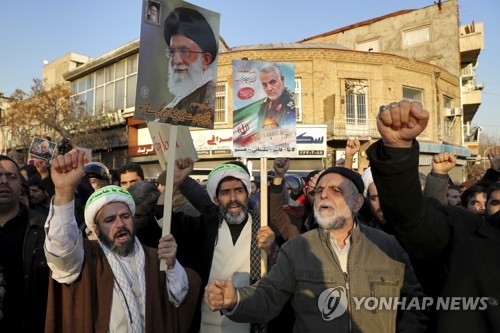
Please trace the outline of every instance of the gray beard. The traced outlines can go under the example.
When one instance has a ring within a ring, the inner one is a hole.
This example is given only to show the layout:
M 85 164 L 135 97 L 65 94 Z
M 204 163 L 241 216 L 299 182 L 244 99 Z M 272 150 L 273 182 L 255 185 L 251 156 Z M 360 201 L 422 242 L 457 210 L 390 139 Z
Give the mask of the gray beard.
M 188 95 L 194 91 L 203 84 L 203 67 L 202 58 L 200 55 L 197 60 L 192 63 L 188 66 L 182 65 L 178 65 L 175 67 L 182 68 L 187 68 L 188 70 L 186 74 L 180 74 L 175 72 L 174 67 L 169 60 L 169 68 L 168 87 L 171 93 L 176 97 L 184 97 Z
M 327 217 L 322 216 L 322 215 L 314 204 L 314 216 L 320 227 L 325 230 L 338 230 L 343 228 L 346 226 L 350 216 L 345 212 L 340 212 L 336 210 L 335 211 L 333 216 Z
M 234 215 L 228 212 L 225 207 L 220 204 L 219 207 L 220 212 L 224 218 L 227 223 L 231 225 L 235 225 L 240 224 L 245 221 L 248 215 L 248 211 L 246 207 L 241 206 L 242 210 L 236 215 Z

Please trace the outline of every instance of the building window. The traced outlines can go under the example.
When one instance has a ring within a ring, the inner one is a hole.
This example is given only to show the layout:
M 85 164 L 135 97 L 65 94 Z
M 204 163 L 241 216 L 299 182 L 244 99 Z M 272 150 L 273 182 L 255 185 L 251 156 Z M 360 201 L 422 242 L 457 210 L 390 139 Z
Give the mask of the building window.
M 421 27 L 414 29 L 403 31 L 403 44 L 404 48 L 408 48 L 429 42 L 430 40 L 430 35 L 431 33 L 430 26 L 424 26 L 426 27 Z
M 298 122 L 302 122 L 302 115 L 301 96 L 301 78 L 295 78 L 295 83 L 294 98 L 296 117 L 296 121 Z
M 133 55 L 127 59 L 126 90 L 125 88 L 126 94 L 126 111 L 130 111 L 135 109 L 136 92 L 137 86 L 137 82 L 138 60 L 138 55 Z
M 94 79 L 93 74 L 90 74 L 84 77 L 83 77 L 72 83 L 72 91 L 75 97 L 78 104 L 85 107 L 86 111 L 91 116 L 93 111 L 94 105 Z
M 452 105 L 452 98 L 451 98 L 447 96 L 443 96 L 443 105 L 445 109 L 447 108 L 451 109 Z
M 368 82 L 367 80 L 351 79 L 346 79 L 345 82 L 346 110 L 346 124 L 351 125 L 367 125 L 367 104 Z
M 228 123 L 228 99 L 227 82 L 218 82 L 216 87 L 216 91 L 215 112 L 214 121 L 215 125 L 223 125 Z
M 134 55 L 128 58 L 89 74 L 72 82 L 71 87 L 73 96 L 80 104 L 84 104 L 89 115 L 98 115 L 124 109 L 133 110 L 135 106 L 135 102 L 137 79 L 137 69 L 138 55 Z
M 417 101 L 423 104 L 423 90 L 421 89 L 409 87 L 403 87 L 403 99 L 410 101 Z
M 452 131 L 453 123 L 447 116 L 451 114 L 452 114 L 452 101 L 451 97 L 443 96 L 443 104 L 445 117 L 444 118 L 444 134 L 448 136 L 452 136 Z
M 356 43 L 356 50 L 360 51 L 371 52 L 379 52 L 380 48 L 379 44 L 379 39 L 374 39 L 372 40 L 364 41 Z

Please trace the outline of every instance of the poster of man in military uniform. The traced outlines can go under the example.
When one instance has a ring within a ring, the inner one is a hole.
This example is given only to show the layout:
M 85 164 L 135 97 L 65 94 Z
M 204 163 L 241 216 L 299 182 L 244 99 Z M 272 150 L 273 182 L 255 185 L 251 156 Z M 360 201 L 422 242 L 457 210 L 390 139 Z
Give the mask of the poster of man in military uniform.
M 296 153 L 296 116 L 294 90 L 295 86 L 295 71 L 294 64 L 243 60 L 233 61 L 234 102 L 233 127 L 234 137 L 234 155 L 240 157 L 294 157 Z

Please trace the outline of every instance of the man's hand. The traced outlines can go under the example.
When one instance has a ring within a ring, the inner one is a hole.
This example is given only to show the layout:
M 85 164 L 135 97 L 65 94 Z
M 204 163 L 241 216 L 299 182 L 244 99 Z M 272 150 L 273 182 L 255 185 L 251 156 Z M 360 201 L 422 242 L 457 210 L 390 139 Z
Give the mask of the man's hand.
M 175 267 L 176 259 L 177 245 L 175 239 L 172 234 L 168 234 L 164 236 L 159 240 L 158 253 L 158 257 L 160 261 L 165 260 L 167 265 L 167 269 L 172 269 Z
M 492 146 L 487 149 L 486 154 L 486 155 L 489 159 L 491 164 L 491 168 L 498 172 L 500 172 L 500 146 Z
M 275 235 L 271 228 L 268 226 L 262 226 L 258 231 L 258 248 L 264 250 L 268 256 L 271 256 L 275 254 Z
M 349 139 L 347 141 L 345 153 L 346 158 L 351 155 L 351 159 L 360 149 L 360 141 L 356 139 Z
M 456 164 L 456 156 L 452 153 L 448 152 L 444 152 L 444 153 L 437 154 L 433 156 L 432 165 L 432 169 L 434 173 L 441 174 L 447 174 L 450 170 L 454 168 Z
M 360 141 L 356 139 L 348 139 L 346 145 L 345 156 L 344 167 L 351 169 L 352 169 L 354 156 L 359 150 L 360 148 Z
M 424 110 L 420 102 L 410 102 L 404 100 L 398 103 L 392 103 L 389 105 L 381 108 L 377 120 L 377 126 L 385 145 L 391 147 L 407 148 L 411 147 L 413 139 L 415 139 L 427 126 L 429 118 L 429 113 L 425 110 Z
M 194 163 L 191 158 L 180 158 L 175 161 L 174 172 L 174 193 L 178 190 L 183 181 L 191 174 L 194 168 Z
M 48 166 L 46 161 L 42 159 L 35 159 L 34 162 L 34 164 L 42 179 L 44 179 L 49 176 Z
M 51 177 L 55 188 L 54 205 L 63 205 L 73 201 L 77 185 L 79 184 L 84 174 L 84 152 L 74 149 L 63 155 L 59 155 L 54 158 L 51 163 L 51 170 L 52 168 Z
M 211 280 L 205 288 L 205 301 L 211 311 L 219 311 L 225 309 L 233 309 L 236 305 L 237 301 L 237 297 L 235 289 L 231 281 L 229 280 Z
M 283 178 L 286 173 L 289 169 L 290 165 L 290 160 L 289 158 L 285 158 L 282 157 L 274 159 L 274 170 L 276 173 L 276 177 L 278 177 Z

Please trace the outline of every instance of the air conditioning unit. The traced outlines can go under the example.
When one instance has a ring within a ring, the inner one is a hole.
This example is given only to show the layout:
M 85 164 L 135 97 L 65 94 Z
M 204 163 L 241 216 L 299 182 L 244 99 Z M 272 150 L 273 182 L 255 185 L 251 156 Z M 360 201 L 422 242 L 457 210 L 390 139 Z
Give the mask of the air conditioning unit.
M 445 116 L 448 117 L 461 116 L 462 114 L 462 109 L 460 107 L 456 107 L 454 108 L 444 108 L 445 112 Z

